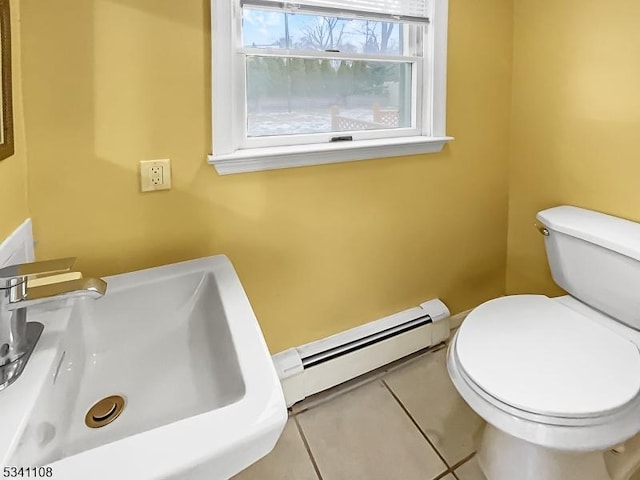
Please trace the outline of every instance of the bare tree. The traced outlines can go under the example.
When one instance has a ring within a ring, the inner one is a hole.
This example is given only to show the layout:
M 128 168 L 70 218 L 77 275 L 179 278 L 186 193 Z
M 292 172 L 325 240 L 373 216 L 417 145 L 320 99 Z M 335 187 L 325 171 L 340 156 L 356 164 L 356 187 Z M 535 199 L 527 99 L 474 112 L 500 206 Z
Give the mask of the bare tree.
M 345 22 L 338 18 L 332 17 L 320 17 L 318 21 L 313 25 L 309 25 L 305 27 L 302 42 L 305 47 L 323 50 L 334 50 L 339 49 L 344 35 L 345 26 Z
M 363 51 L 366 53 L 375 53 L 379 52 L 380 47 L 377 36 L 376 30 L 377 22 L 366 20 L 363 25 L 362 30 L 363 35 L 364 34 L 365 38 L 363 46 Z
M 389 47 L 389 41 L 393 32 L 395 25 L 394 23 L 382 22 L 381 27 L 381 37 L 380 52 L 387 52 Z
M 365 42 L 364 40 L 363 50 L 368 53 L 383 53 L 388 51 L 389 47 L 389 43 L 395 24 L 387 22 L 379 22 L 366 20 L 363 25 L 362 32 L 365 36 Z M 378 38 L 378 25 L 380 25 L 380 38 Z

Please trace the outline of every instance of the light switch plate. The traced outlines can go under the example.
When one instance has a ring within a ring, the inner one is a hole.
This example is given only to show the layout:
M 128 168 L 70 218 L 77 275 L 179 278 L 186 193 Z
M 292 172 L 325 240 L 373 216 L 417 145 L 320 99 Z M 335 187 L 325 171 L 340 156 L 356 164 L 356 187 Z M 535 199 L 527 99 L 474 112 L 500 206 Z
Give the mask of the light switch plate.
M 171 168 L 170 159 L 161 159 L 159 160 L 148 160 L 140 161 L 140 173 L 141 191 L 146 192 L 171 189 Z

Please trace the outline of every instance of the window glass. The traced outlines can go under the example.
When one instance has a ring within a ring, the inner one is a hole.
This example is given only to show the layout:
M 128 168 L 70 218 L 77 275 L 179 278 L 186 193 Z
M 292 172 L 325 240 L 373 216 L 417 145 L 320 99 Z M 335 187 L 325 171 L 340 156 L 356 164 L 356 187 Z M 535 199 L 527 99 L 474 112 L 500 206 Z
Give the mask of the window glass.
M 411 126 L 412 110 L 412 63 L 398 62 L 342 60 L 251 55 L 247 57 L 247 132 L 250 137 L 406 128 Z
M 352 19 L 320 15 L 293 13 L 279 11 L 244 7 L 242 22 L 244 47 L 318 51 L 338 51 L 346 53 L 392 55 L 403 55 L 404 25 L 400 23 L 361 19 Z

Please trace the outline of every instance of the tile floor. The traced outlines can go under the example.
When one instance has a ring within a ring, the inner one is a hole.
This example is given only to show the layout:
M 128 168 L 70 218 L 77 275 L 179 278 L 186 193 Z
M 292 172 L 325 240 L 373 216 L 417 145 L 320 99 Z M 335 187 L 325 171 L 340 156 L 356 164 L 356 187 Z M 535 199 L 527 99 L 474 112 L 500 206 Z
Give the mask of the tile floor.
M 474 455 L 475 440 L 482 426 L 482 421 L 461 399 L 449 379 L 446 369 L 446 348 L 440 348 L 423 354 L 398 365 L 321 394 L 293 407 L 283 434 L 272 453 L 236 476 L 235 480 L 485 480 L 477 465 Z

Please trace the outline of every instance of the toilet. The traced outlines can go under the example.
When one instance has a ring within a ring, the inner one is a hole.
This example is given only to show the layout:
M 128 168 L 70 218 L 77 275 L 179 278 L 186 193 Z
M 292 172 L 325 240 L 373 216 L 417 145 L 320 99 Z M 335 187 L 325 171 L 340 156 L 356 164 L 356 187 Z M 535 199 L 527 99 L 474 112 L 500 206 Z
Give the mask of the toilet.
M 553 298 L 542 295 L 513 295 L 491 300 L 473 309 L 451 340 L 447 356 L 447 368 L 453 383 L 467 404 L 487 422 L 478 449 L 478 462 L 487 480 L 629 480 L 640 463 L 640 448 L 630 448 L 640 442 L 628 441 L 640 431 L 640 224 L 572 206 L 560 206 L 539 212 L 538 216 L 553 280 L 570 295 Z M 609 462 L 612 448 L 625 460 Z

